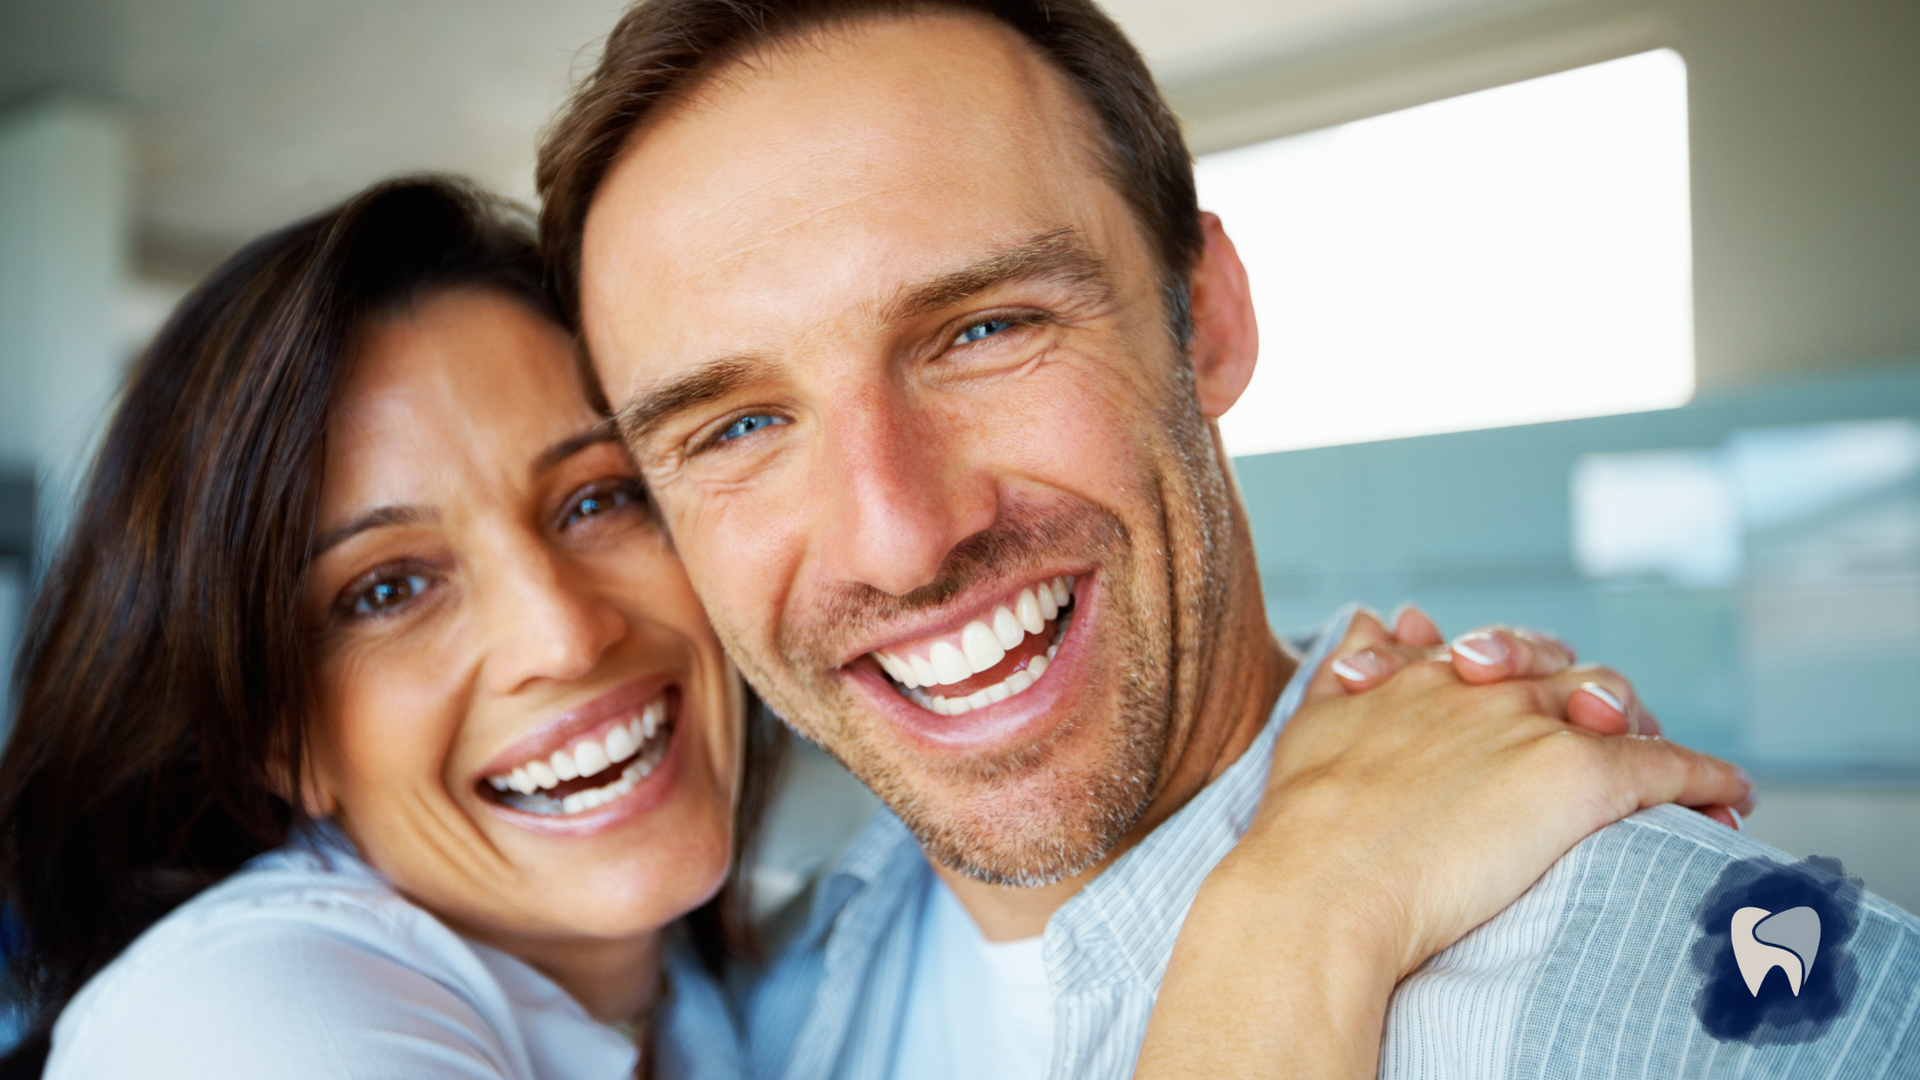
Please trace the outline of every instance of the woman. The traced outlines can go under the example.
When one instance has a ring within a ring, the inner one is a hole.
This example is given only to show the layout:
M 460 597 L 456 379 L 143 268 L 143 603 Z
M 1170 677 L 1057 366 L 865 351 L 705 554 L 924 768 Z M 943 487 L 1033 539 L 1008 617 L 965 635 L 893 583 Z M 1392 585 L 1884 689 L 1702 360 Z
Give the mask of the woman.
M 712 898 L 728 872 L 745 711 L 741 689 L 646 508 L 622 451 L 585 396 L 521 215 L 458 185 L 394 184 L 250 247 L 189 298 L 136 371 L 33 623 L 18 730 L 0 775 L 11 894 L 28 937 L 21 973 L 43 1008 L 64 1005 L 48 1075 L 127 1073 L 120 1050 L 164 1038 L 126 1023 L 199 1017 L 213 1075 L 288 1075 L 300 1064 L 357 1075 L 396 1061 L 444 1075 L 568 1076 L 631 1073 L 635 1042 L 599 1020 L 643 1017 L 659 985 L 663 927 Z M 722 941 L 723 903 L 703 916 L 708 947 Z M 339 1053 L 340 1029 L 380 1031 Z M 609 805 L 559 814 L 585 797 Z
M 8 1061 L 22 1075 L 190 1075 L 539 1077 L 737 1075 L 736 1036 L 712 975 L 723 952 L 741 946 L 728 875 L 740 862 L 735 820 L 751 824 L 777 728 L 760 721 L 699 608 L 549 304 L 524 221 L 504 206 L 450 181 L 389 183 L 243 251 L 189 298 L 136 370 L 78 511 L 72 537 L 34 611 L 18 727 L 0 770 L 0 826 L 9 899 L 25 933 L 12 964 L 34 1006 L 33 1035 Z M 1426 952 L 1472 925 L 1456 906 L 1414 928 Z M 1497 909 L 1545 866 L 1543 862 L 1475 898 Z M 1388 977 L 1349 1012 L 1383 1009 Z M 1204 960 L 1175 974 L 1189 985 L 1212 977 Z M 1359 1058 L 1379 1035 L 1349 1021 Z M 1381 640 L 1373 659 L 1408 658 Z M 1405 948 L 1378 968 L 1405 967 Z

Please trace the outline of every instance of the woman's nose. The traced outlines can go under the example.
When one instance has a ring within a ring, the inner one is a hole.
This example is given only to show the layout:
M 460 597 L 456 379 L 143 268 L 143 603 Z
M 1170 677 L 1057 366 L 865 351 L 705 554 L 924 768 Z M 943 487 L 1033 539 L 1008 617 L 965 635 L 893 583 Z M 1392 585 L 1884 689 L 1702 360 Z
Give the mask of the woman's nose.
M 540 680 L 570 681 L 591 675 L 608 649 L 627 634 L 627 620 L 598 587 L 591 573 L 541 544 L 518 544 L 493 576 L 494 584 L 483 607 L 491 647 L 485 663 L 487 689 L 496 694 L 512 694 Z

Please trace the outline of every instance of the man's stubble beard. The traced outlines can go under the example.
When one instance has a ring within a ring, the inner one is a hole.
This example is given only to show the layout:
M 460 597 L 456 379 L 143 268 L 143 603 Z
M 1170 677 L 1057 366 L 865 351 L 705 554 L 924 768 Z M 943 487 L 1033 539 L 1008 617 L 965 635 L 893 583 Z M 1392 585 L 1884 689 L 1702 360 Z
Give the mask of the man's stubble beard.
M 1168 435 L 1148 456 L 1162 467 L 1137 482 L 1160 512 L 1146 537 L 1105 508 L 1084 501 L 1046 515 L 1016 508 L 952 549 L 934 582 L 900 598 L 866 586 L 847 587 L 783 627 L 776 664 L 768 665 L 724 626 L 717 626 L 724 644 L 763 698 L 801 734 L 842 763 L 895 813 L 936 861 L 977 881 L 1035 888 L 1076 876 L 1100 863 L 1137 823 L 1160 789 L 1177 716 L 1193 714 L 1195 663 L 1226 605 L 1225 544 L 1232 533 L 1228 490 L 1207 423 L 1200 415 L 1190 366 L 1177 361 L 1159 399 L 1167 405 L 1147 428 Z M 1098 700 L 1057 724 L 1040 741 L 991 758 L 919 766 L 950 786 L 970 788 L 973 794 L 950 801 L 916 786 L 888 757 L 832 663 L 841 642 L 901 615 L 943 602 L 983 577 L 1004 577 L 1009 566 L 1038 565 L 1064 551 L 1085 556 L 1101 570 L 1101 621 L 1109 636 L 1086 644 L 1118 685 L 1114 719 L 1092 762 L 1048 773 L 1059 750 L 1102 710 Z

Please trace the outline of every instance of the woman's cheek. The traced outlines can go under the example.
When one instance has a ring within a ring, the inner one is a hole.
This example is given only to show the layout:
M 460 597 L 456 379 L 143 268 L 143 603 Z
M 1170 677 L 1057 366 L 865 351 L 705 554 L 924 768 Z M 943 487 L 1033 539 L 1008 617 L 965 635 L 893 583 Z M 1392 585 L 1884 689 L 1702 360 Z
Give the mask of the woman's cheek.
M 438 677 L 434 657 L 410 655 L 418 650 L 392 647 L 392 642 L 351 642 L 339 644 L 319 666 L 321 708 L 315 718 L 314 732 L 325 745 L 321 753 L 336 763 L 335 796 L 353 817 L 356 803 L 363 814 L 409 790 L 440 785 L 440 770 L 457 735 L 458 723 L 448 723 L 449 690 Z

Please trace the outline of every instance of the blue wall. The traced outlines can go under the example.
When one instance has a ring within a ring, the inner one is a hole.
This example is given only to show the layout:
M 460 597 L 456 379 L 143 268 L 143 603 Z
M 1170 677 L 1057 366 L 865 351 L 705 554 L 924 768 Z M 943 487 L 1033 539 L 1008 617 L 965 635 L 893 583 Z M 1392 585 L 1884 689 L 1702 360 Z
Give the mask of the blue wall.
M 1718 450 L 1734 432 L 1851 420 L 1920 416 L 1920 359 L 1855 369 L 1843 376 L 1770 385 L 1709 398 L 1672 410 L 1248 457 L 1236 461 L 1262 566 L 1266 602 L 1275 628 L 1292 633 L 1314 625 L 1338 604 L 1354 598 L 1384 610 L 1408 599 L 1424 605 L 1450 634 L 1495 621 L 1554 630 L 1580 647 L 1583 656 L 1626 672 L 1673 738 L 1742 761 L 1758 775 L 1875 778 L 1902 785 L 1920 781 L 1920 552 L 1913 543 L 1886 555 L 1875 572 L 1785 588 L 1762 572 L 1768 547 L 1793 543 L 1794 529 L 1748 534 L 1748 571 L 1725 587 L 1691 587 L 1658 577 L 1594 581 L 1577 571 L 1571 549 L 1569 471 L 1580 455 L 1685 448 Z M 1920 490 L 1911 478 L 1832 509 L 1799 529 L 1837 527 L 1852 516 L 1920 523 Z M 1800 648 L 1792 635 L 1803 630 L 1814 644 Z

